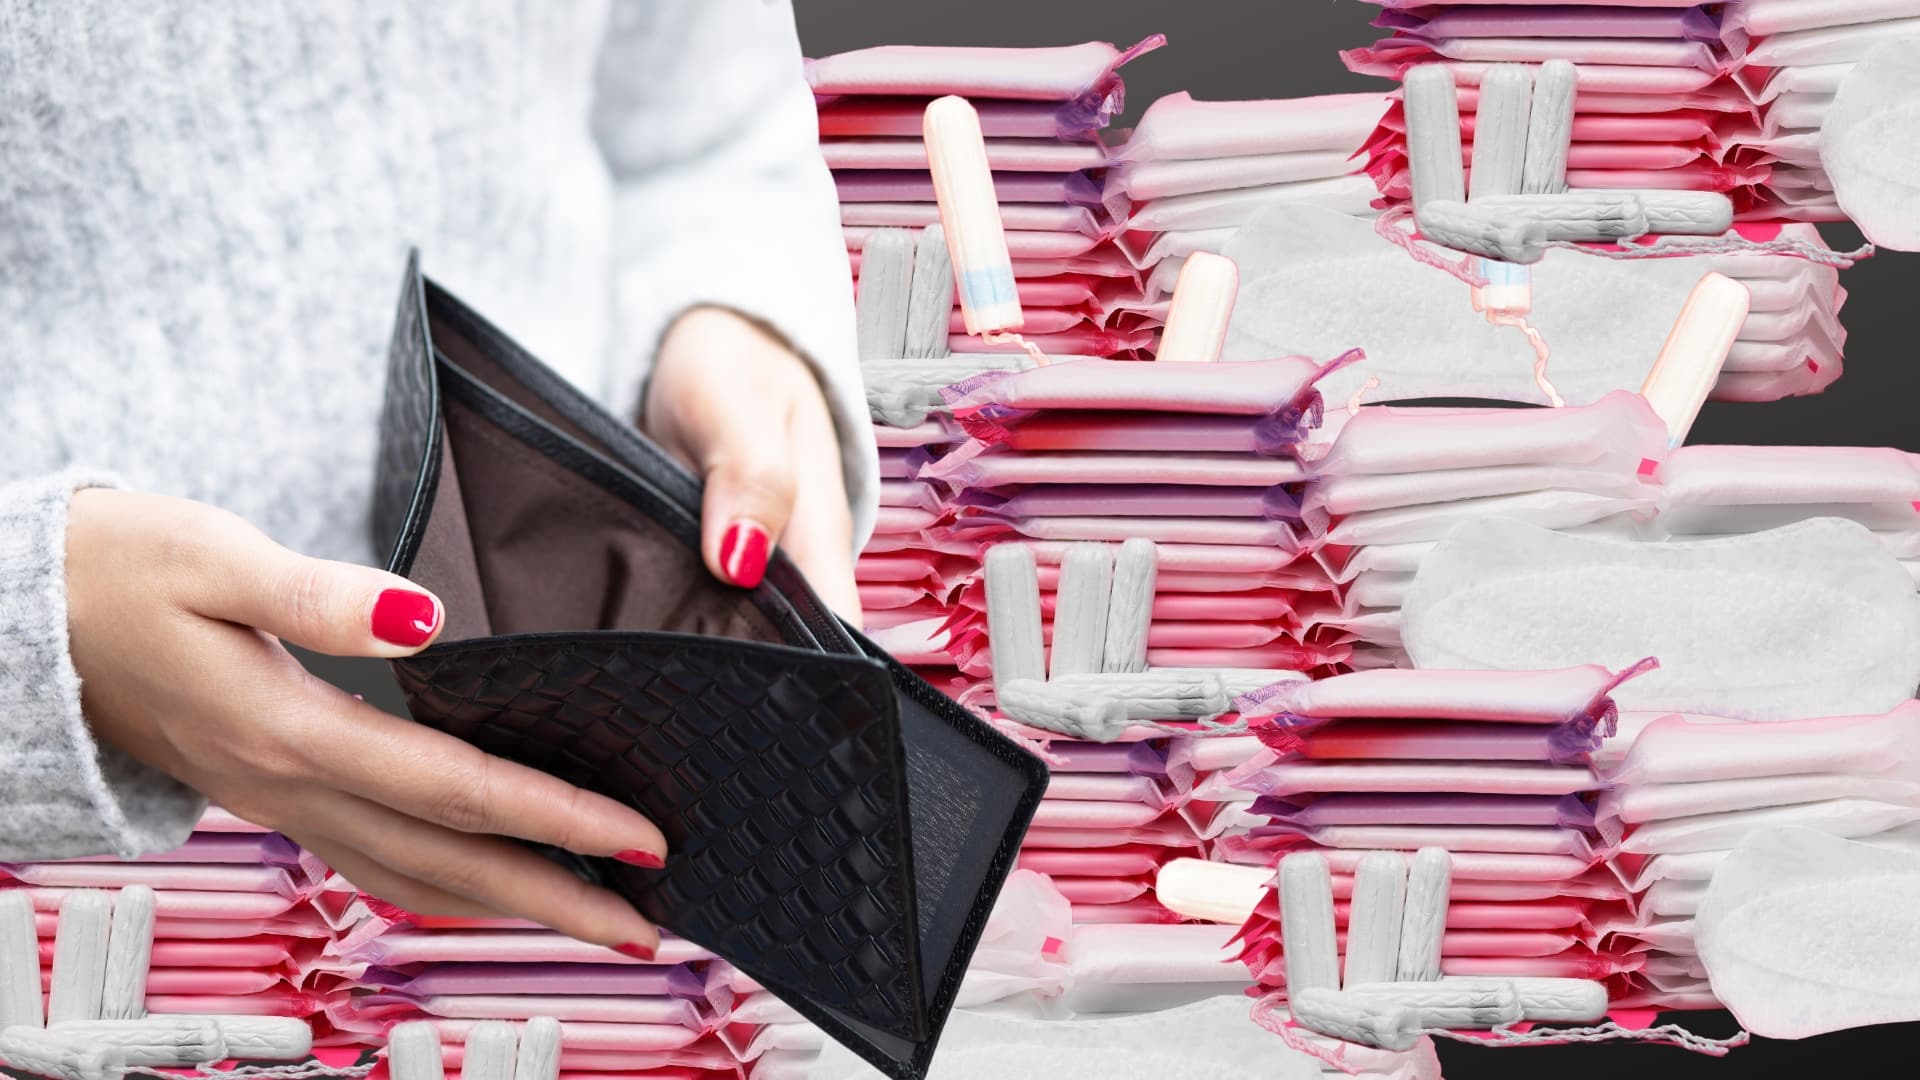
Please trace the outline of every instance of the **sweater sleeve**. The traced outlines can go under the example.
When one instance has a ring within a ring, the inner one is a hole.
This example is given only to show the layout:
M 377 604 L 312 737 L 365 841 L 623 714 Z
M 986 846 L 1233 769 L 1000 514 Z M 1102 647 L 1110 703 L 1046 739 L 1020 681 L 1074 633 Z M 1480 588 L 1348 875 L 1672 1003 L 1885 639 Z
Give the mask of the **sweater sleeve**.
M 812 366 L 825 391 L 838 432 L 857 549 L 870 533 L 877 503 L 877 456 L 857 360 L 851 277 L 832 178 L 820 153 L 813 96 L 804 76 L 793 10 L 788 0 L 615 0 L 597 74 L 593 129 L 616 182 L 614 250 L 617 342 L 613 400 L 636 402 L 658 341 L 672 320 L 692 305 L 708 304 L 735 309 L 771 328 Z
M 111 476 L 77 469 L 0 484 L 0 861 L 36 861 L 111 853 L 126 858 L 169 850 L 184 843 L 207 805 L 197 793 L 113 748 L 95 742 L 81 712 L 80 681 L 69 656 L 65 559 L 68 509 L 72 493 L 85 488 L 118 486 Z

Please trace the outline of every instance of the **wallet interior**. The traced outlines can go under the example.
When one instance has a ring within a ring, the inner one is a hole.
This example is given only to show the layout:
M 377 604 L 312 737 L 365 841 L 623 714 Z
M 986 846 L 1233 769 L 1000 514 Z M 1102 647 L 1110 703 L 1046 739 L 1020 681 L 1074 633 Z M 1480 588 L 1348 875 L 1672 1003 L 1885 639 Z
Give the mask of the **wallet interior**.
M 403 303 L 398 340 L 409 338 L 408 317 L 425 320 L 419 373 L 440 415 L 439 435 L 412 450 L 418 482 L 396 480 L 392 461 L 382 461 L 380 528 L 398 538 L 391 567 L 441 596 L 448 619 L 440 640 L 420 657 L 523 635 L 669 634 L 752 642 L 780 655 L 798 649 L 834 655 L 863 672 L 877 669 L 890 706 L 896 705 L 907 820 L 905 902 L 917 925 L 901 927 L 913 945 L 900 970 L 916 975 L 914 1022 L 904 1027 L 862 1020 L 848 1011 L 793 997 L 794 987 L 768 986 L 845 1042 L 867 1044 L 866 1056 L 899 1077 L 922 1073 L 998 889 L 1046 782 L 1043 768 L 842 624 L 813 595 L 796 569 L 776 549 L 763 584 L 749 591 L 717 582 L 700 557 L 699 488 L 692 476 L 622 421 L 603 412 L 449 296 L 410 272 L 417 307 Z M 609 885 L 641 884 L 640 871 L 611 863 L 601 869 Z

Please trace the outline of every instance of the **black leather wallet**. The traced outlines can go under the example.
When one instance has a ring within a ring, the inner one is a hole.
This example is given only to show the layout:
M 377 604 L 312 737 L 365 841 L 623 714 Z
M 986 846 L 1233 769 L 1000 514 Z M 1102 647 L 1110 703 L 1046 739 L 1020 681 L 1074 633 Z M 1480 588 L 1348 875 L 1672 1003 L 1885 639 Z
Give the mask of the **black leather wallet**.
M 497 754 L 630 804 L 660 825 L 671 843 L 664 870 L 586 859 L 580 867 L 657 923 L 719 954 L 891 1077 L 922 1077 L 993 902 L 1048 780 L 1044 766 L 843 624 L 820 603 L 792 564 L 775 551 L 762 584 L 748 591 L 715 581 L 699 557 L 699 484 L 685 469 L 418 272 L 418 255 L 409 260 L 392 343 L 374 502 L 375 543 L 392 550 L 388 566 L 441 596 L 447 620 L 438 644 L 393 664 L 413 718 Z

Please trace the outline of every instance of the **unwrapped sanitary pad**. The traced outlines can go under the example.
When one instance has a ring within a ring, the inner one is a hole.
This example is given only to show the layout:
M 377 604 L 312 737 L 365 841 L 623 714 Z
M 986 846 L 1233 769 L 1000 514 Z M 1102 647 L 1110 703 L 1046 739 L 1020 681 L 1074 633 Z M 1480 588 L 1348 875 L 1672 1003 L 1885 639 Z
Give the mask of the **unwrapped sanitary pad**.
M 1402 632 L 1408 655 L 1420 667 L 1522 669 L 1587 662 L 1627 664 L 1649 653 L 1660 659 L 1661 669 L 1622 686 L 1614 695 L 1623 709 L 1664 709 L 1757 719 L 1868 714 L 1885 710 L 1912 696 L 1920 678 L 1920 608 L 1910 576 L 1864 528 L 1850 521 L 1817 519 L 1751 536 L 1691 542 L 1639 543 L 1563 534 L 1511 521 L 1493 520 L 1456 528 L 1427 555 L 1404 600 Z

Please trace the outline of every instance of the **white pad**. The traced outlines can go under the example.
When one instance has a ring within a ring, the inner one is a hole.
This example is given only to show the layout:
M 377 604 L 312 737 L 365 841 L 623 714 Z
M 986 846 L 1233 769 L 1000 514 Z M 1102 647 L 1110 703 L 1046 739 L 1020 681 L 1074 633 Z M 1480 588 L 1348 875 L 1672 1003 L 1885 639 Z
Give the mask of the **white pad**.
M 1534 377 L 1535 353 L 1524 334 L 1488 323 L 1471 305 L 1461 283 L 1443 270 L 1421 264 L 1376 232 L 1372 223 L 1307 207 L 1271 209 L 1234 235 L 1222 250 L 1240 266 L 1241 290 L 1222 355 L 1227 360 L 1289 355 L 1334 355 L 1358 345 L 1366 357 L 1325 376 L 1317 385 L 1327 402 L 1344 403 L 1372 379 L 1380 380 L 1365 396 L 1372 401 L 1428 397 L 1479 397 L 1528 402 L 1545 401 Z M 1531 269 L 1533 301 L 1530 320 L 1551 349 L 1545 375 L 1569 405 L 1589 404 L 1613 390 L 1638 391 L 1706 264 L 1697 258 L 1614 261 L 1565 250 L 1549 250 Z
M 1651 653 L 1662 667 L 1614 690 L 1621 709 L 1660 709 L 1757 719 L 1876 713 L 1911 697 L 1920 678 L 1920 609 L 1911 578 L 1867 530 L 1849 521 L 1817 519 L 1751 536 L 1691 542 L 1645 543 L 1563 534 L 1503 519 L 1457 527 L 1428 554 L 1406 595 L 1402 624 L 1404 644 L 1416 667 L 1456 669 L 1527 669 L 1589 663 L 1627 666 Z
M 1317 1080 L 1322 1075 L 1319 1060 L 1287 1046 L 1248 1019 L 1250 1000 L 1227 994 L 1171 1010 L 1070 1021 L 1053 1021 L 964 1011 L 954 1012 L 941 1036 L 940 1052 L 930 1075 L 938 1080 L 999 1080 L 1015 1076 L 1045 1077 L 1049 1080 L 1101 1080 L 1125 1076 L 1219 1080 Z M 841 1045 L 828 1043 L 809 1075 L 810 1080 L 870 1080 L 880 1075 Z
M 1901 250 L 1920 251 L 1920 51 L 1913 40 L 1890 41 L 1874 49 L 1847 75 L 1826 114 L 1820 133 L 1820 156 L 1839 205 L 1873 244 Z
M 1753 832 L 1718 867 L 1695 917 L 1695 939 L 1714 993 L 1750 1032 L 1772 1038 L 1797 1038 L 1871 1024 L 1920 1020 L 1920 904 L 1920 856 L 1797 828 Z

